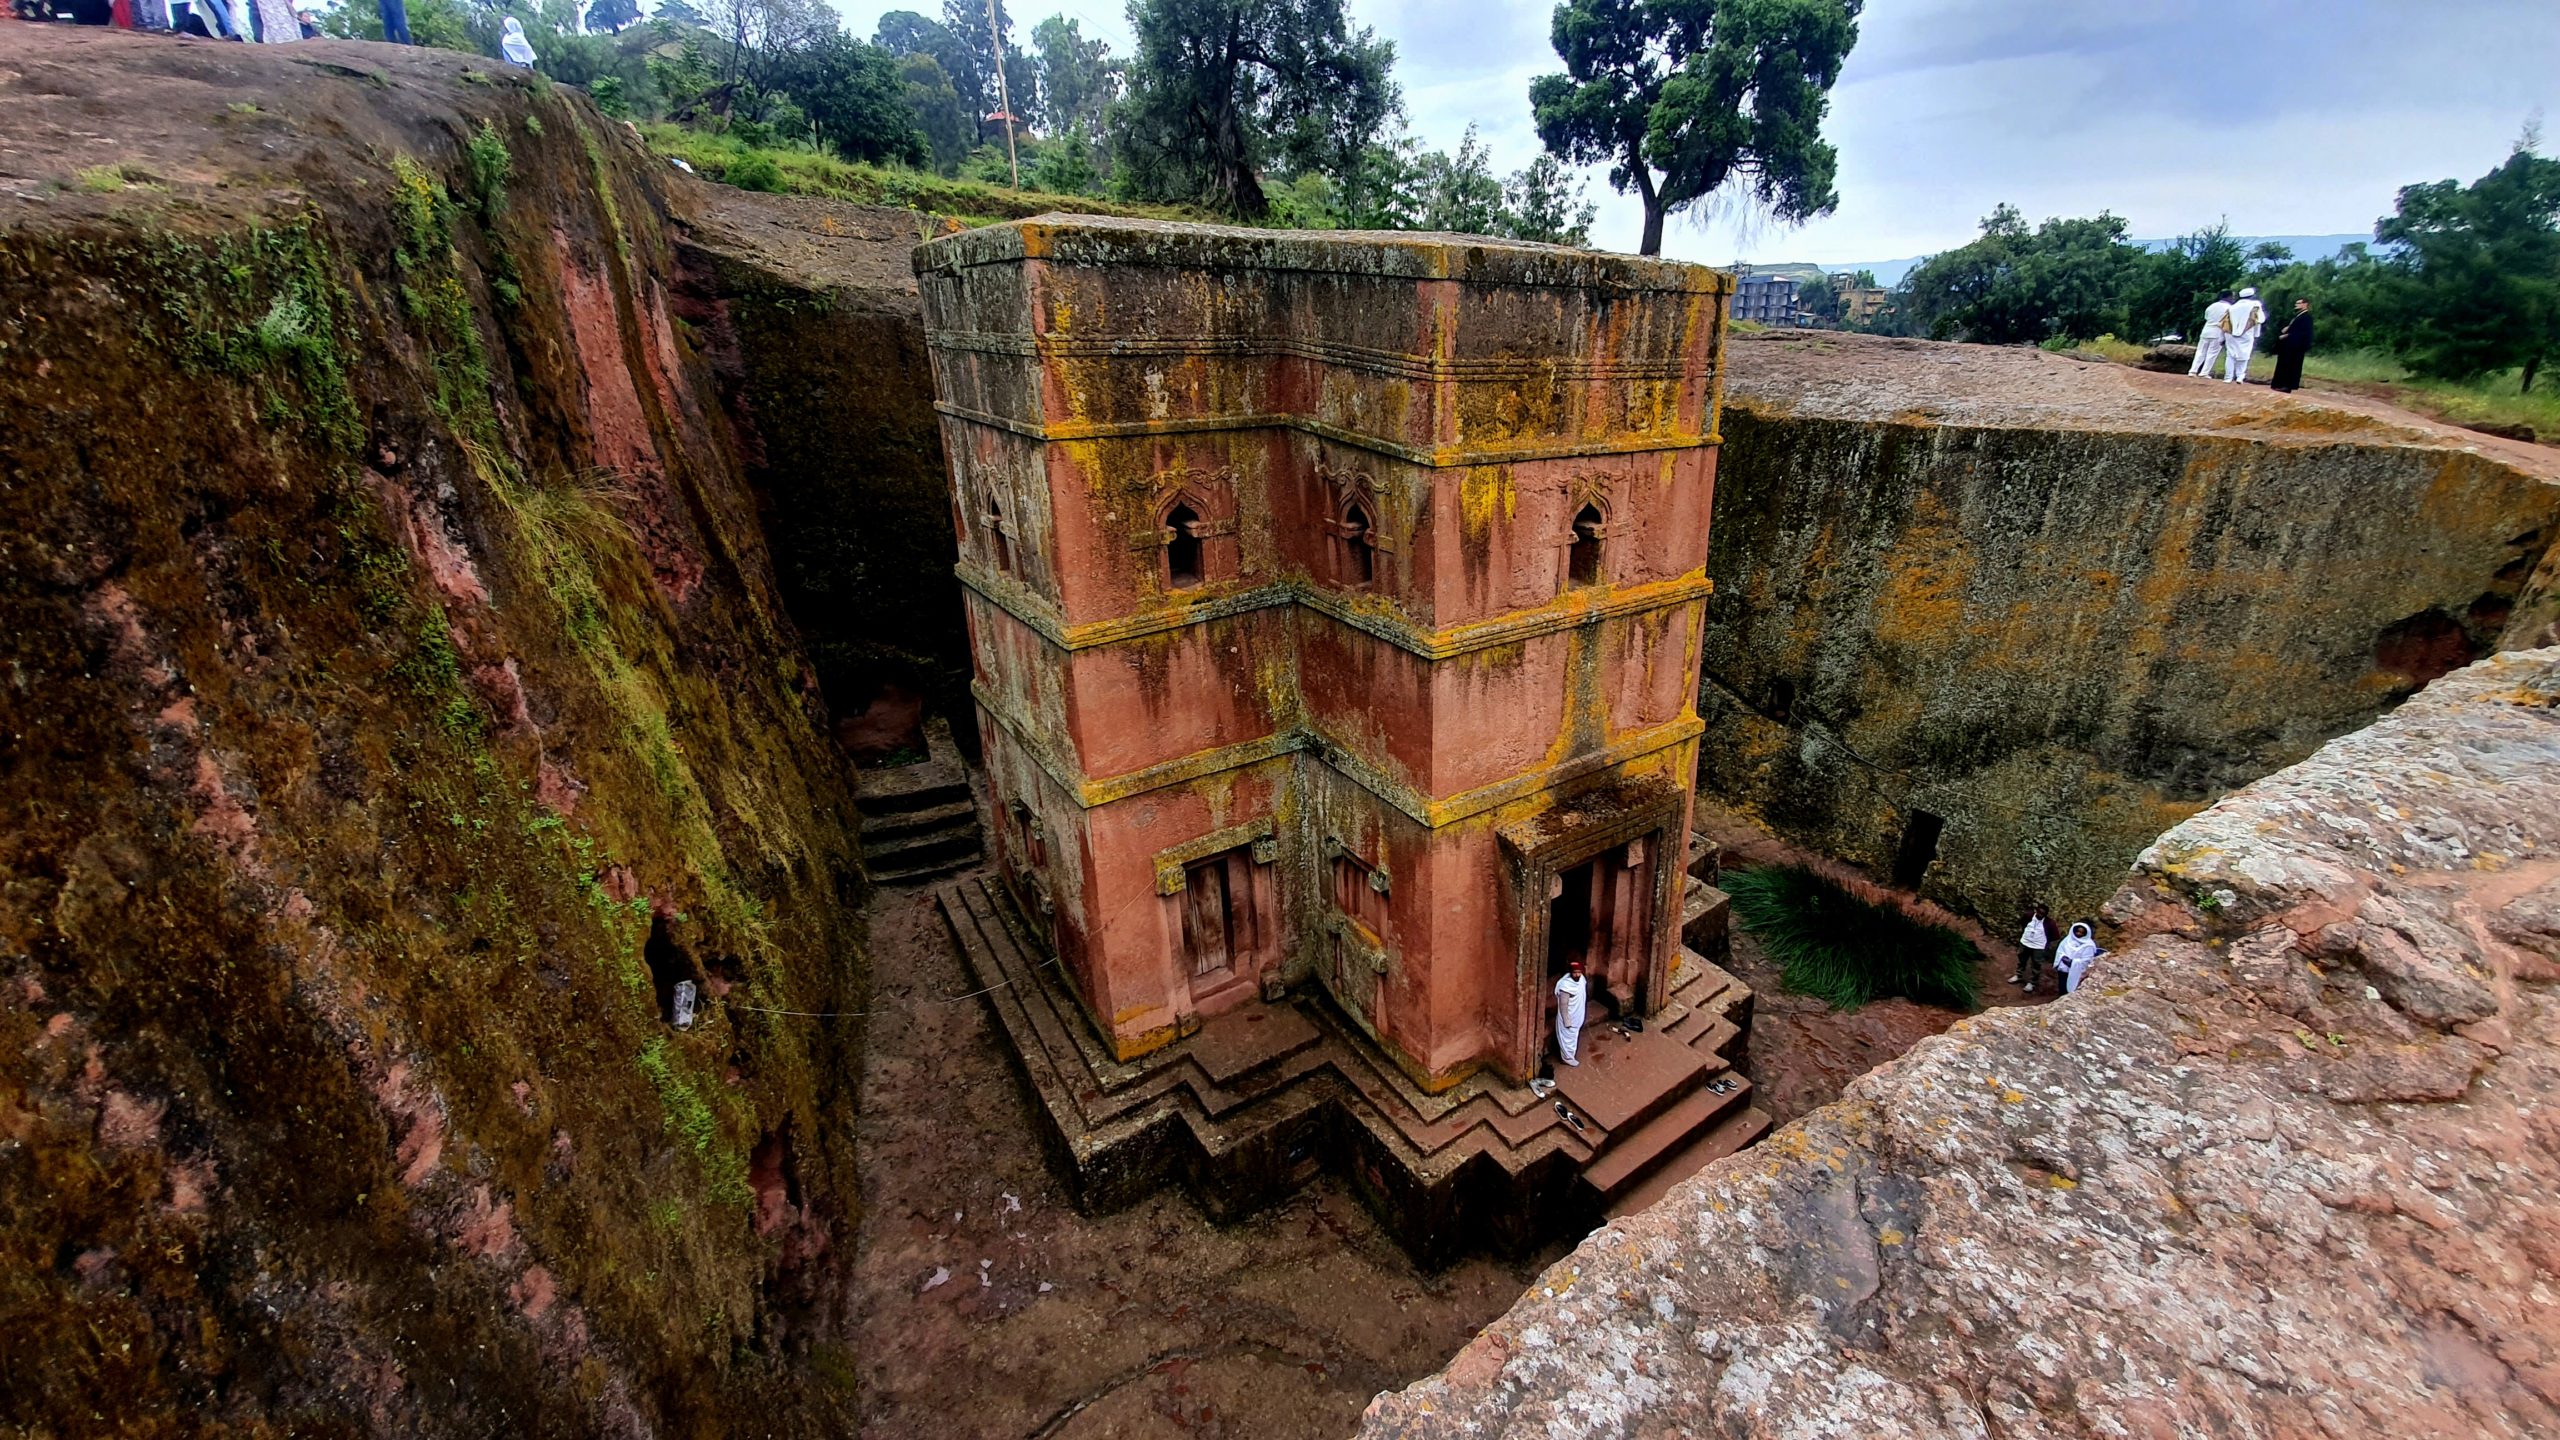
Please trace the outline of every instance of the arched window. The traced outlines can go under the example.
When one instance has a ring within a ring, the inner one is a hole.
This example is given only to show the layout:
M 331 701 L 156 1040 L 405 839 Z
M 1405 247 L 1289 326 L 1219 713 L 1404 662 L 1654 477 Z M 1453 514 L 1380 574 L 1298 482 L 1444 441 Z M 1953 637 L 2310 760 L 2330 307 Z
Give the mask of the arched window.
M 1166 515 L 1165 528 L 1171 535 L 1164 548 L 1165 578 L 1168 589 L 1182 589 L 1197 586 L 1204 580 L 1202 541 L 1199 534 L 1200 515 L 1188 504 L 1178 504 Z
M 1355 586 L 1366 586 L 1374 582 L 1375 575 L 1375 547 L 1372 521 L 1366 509 L 1356 501 L 1346 509 L 1341 526 L 1343 571 L 1342 578 L 1345 583 Z
M 1604 519 L 1596 506 L 1586 504 L 1575 515 L 1572 526 L 1574 536 L 1569 555 L 1569 575 L 1571 583 L 1579 585 L 1596 583 L 1601 577 L 1601 544 Z

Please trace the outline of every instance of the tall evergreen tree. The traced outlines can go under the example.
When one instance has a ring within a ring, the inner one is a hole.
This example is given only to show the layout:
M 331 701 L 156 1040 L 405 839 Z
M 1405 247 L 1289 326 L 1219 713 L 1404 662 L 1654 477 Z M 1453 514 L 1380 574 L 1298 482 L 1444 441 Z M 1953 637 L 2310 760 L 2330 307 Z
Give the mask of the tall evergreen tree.
M 1260 175 L 1269 166 L 1285 175 L 1322 173 L 1347 189 L 1355 185 L 1364 150 L 1400 104 L 1392 78 L 1393 44 L 1348 23 L 1344 0 L 1133 0 L 1130 15 L 1138 39 L 1126 100 L 1114 109 L 1113 138 L 1123 186 L 1141 197 L 1202 203 L 1245 219 L 1261 219 L 1268 207 Z
M 1830 90 L 1855 39 L 1862 0 L 1563 0 L 1554 11 L 1551 39 L 1566 72 L 1538 77 L 1529 91 L 1539 132 L 1548 149 L 1573 164 L 1608 164 L 1612 187 L 1638 195 L 1645 209 L 1641 254 L 1660 254 L 1665 218 L 1734 182 L 1781 221 L 1797 222 L 1836 209 L 1836 152 L 1819 134 Z

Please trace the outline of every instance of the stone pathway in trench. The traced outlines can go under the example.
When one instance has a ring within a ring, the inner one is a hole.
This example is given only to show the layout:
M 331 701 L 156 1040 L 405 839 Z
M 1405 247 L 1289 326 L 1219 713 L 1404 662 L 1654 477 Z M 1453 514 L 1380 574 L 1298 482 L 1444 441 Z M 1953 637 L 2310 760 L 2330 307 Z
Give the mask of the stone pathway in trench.
M 1327 1176 L 1286 1203 L 1232 1227 L 1214 1226 L 1180 1193 L 1160 1194 L 1118 1214 L 1086 1218 L 1072 1209 L 1039 1148 L 1022 1088 L 1001 1052 L 981 1002 L 916 1003 L 970 988 L 923 891 L 882 891 L 870 907 L 874 999 L 857 1133 L 863 1179 L 853 1354 L 863 1395 L 864 1435 L 877 1440 L 1168 1437 L 1288 1440 L 1349 1435 L 1372 1395 L 1437 1370 L 1480 1327 L 1504 1311 L 1560 1246 L 1526 1264 L 1472 1258 L 1434 1276 L 1418 1272 L 1340 1181 Z

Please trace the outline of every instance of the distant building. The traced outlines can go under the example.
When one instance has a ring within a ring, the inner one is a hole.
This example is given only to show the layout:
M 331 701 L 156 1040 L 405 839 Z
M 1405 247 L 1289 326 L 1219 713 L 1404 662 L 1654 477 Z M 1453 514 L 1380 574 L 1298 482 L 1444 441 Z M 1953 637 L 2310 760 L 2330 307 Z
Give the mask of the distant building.
M 1799 303 L 1800 280 L 1795 276 L 1744 267 L 1740 274 L 1733 301 L 1732 318 L 1736 321 L 1747 321 L 1774 328 L 1799 327 L 1811 322 Z
M 1889 307 L 1890 291 L 1883 287 L 1863 287 L 1855 284 L 1856 272 L 1837 272 L 1827 277 L 1833 296 L 1839 324 L 1845 327 L 1866 326 Z

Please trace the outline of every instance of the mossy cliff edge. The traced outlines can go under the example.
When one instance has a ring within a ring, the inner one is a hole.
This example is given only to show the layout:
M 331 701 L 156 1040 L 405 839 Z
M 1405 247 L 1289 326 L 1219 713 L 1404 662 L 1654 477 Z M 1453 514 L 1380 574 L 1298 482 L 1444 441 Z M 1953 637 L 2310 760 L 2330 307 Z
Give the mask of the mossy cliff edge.
M 2547 557 L 2560 533 L 2560 452 L 2465 433 L 2349 397 L 2294 396 L 1991 347 L 1773 333 L 1735 339 L 1709 567 L 1715 583 L 1703 663 L 1701 797 L 1742 808 L 1785 836 L 1887 874 L 1923 812 L 1945 821 L 1921 892 L 2000 921 L 2039 897 L 2074 915 L 2093 911 L 2146 843 L 2213 800 L 2374 719 L 2433 678 L 2503 646 L 2534 642 L 2553 604 Z
M 572 93 L 467 57 L 330 43 L 265 50 L 17 27 L 0 100 L 0 732 L 0 1429 L 51 1434 L 813 1434 L 847 1423 L 837 1267 L 853 1210 L 853 1024 L 803 1015 L 862 1007 L 850 794 L 779 595 L 708 371 L 671 306 L 661 167 Z M 665 1018 L 680 980 L 708 995 L 689 1030 Z

